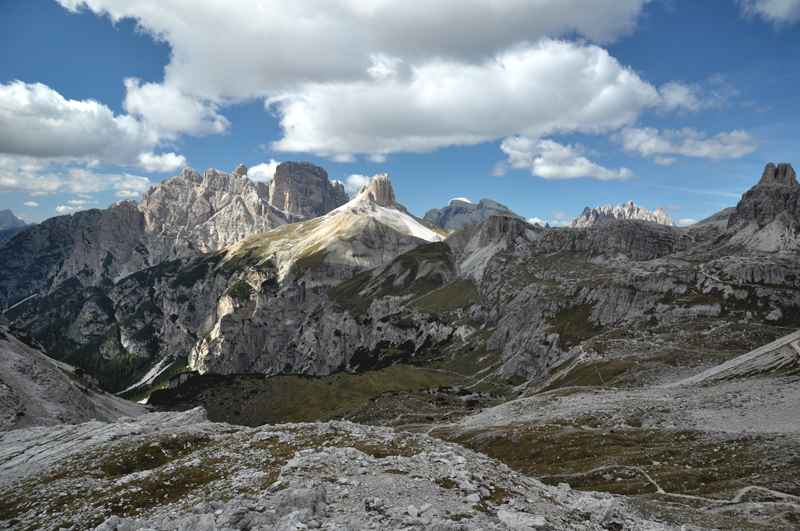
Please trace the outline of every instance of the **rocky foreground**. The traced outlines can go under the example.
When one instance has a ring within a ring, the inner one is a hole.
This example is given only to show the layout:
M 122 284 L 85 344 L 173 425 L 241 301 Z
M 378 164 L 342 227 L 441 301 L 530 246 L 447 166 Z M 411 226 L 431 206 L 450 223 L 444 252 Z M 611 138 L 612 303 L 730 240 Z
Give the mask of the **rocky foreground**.
M 93 422 L 80 425 L 15 430 L 0 436 L 0 525 L 7 529 L 186 530 L 238 529 L 259 530 L 335 529 L 340 530 L 379 529 L 471 530 L 485 529 L 546 530 L 678 530 L 682 527 L 645 519 L 625 498 L 601 493 L 572 491 L 567 484 L 552 487 L 516 473 L 498 461 L 456 445 L 423 435 L 342 421 L 276 425 L 249 428 L 208 422 L 202 407 L 182 413 L 156 413 L 107 424 Z

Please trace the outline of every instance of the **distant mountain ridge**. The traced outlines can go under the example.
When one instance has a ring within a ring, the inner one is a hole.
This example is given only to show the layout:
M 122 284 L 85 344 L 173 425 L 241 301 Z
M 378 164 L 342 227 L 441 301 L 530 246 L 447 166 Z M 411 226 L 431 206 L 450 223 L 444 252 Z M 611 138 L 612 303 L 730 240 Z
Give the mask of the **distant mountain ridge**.
M 204 178 L 192 168 L 185 168 L 180 175 L 163 181 L 143 194 L 141 201 L 124 200 L 111 205 L 105 210 L 94 209 L 51 218 L 12 239 L 0 249 L 0 307 L 6 307 L 37 292 L 48 293 L 70 279 L 76 279 L 83 287 L 109 285 L 125 276 L 164 261 L 217 250 L 233 244 L 250 235 L 268 231 L 283 225 L 317 217 L 346 203 L 348 199 L 342 182 L 328 180 L 326 171 L 310 163 L 285 162 L 277 166 L 275 176 L 269 184 L 251 181 L 247 176 L 247 168 L 242 164 L 230 174 L 213 169 L 206 170 Z
M 608 220 L 637 220 L 648 221 L 668 226 L 676 226 L 671 217 L 660 207 L 651 212 L 644 207 L 634 204 L 632 200 L 625 204 L 620 204 L 615 207 L 610 204 L 591 209 L 587 206 L 581 214 L 572 222 L 571 227 L 588 227 L 602 222 Z
M 703 322 L 745 322 L 764 327 L 797 325 L 798 229 L 791 211 L 800 186 L 769 182 L 754 187 L 780 190 L 777 196 L 767 194 L 754 212 L 746 201 L 687 228 L 634 219 L 612 219 L 587 227 L 540 229 L 502 208 L 480 223 L 464 225 L 452 234 L 409 214 L 396 200 L 388 175 L 377 175 L 348 202 L 319 217 L 253 235 L 221 250 L 163 262 L 100 288 L 84 288 L 76 277 L 67 279 L 49 295 L 30 299 L 9 312 L 9 318 L 32 332 L 53 355 L 76 365 L 102 364 L 121 355 L 142 364 L 110 385 L 128 387 L 132 376 L 172 356 L 195 369 L 225 374 L 245 372 L 323 375 L 339 370 L 364 371 L 400 363 L 437 363 L 439 368 L 460 372 L 463 355 L 473 370 L 491 370 L 500 383 L 520 378 L 533 382 L 547 373 L 553 360 L 570 352 L 583 342 L 602 343 L 608 335 L 607 349 L 617 348 L 613 335 L 630 329 L 663 330 Z M 758 213 L 779 210 L 772 220 L 760 227 Z M 729 227 L 733 215 L 742 218 Z
M 13 228 L 24 227 L 28 225 L 25 221 L 16 217 L 10 209 L 6 209 L 4 210 L 0 210 L 0 229 L 8 229 Z
M 466 225 L 480 222 L 486 220 L 493 214 L 498 211 L 505 211 L 522 219 L 522 217 L 517 215 L 510 211 L 508 207 L 490 199 L 481 199 L 477 205 L 472 203 L 467 198 L 454 198 L 449 201 L 448 205 L 440 209 L 432 209 L 426 212 L 423 219 L 432 224 L 450 231 L 454 231 Z

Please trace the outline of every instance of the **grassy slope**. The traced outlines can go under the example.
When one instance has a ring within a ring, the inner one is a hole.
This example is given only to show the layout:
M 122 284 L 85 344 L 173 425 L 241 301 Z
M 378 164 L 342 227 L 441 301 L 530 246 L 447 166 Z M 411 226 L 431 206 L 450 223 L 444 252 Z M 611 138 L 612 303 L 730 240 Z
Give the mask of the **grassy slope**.
M 339 419 L 349 411 L 362 405 L 375 396 L 386 392 L 424 389 L 451 384 L 450 378 L 445 374 L 405 365 L 396 365 L 385 369 L 358 374 L 338 373 L 324 377 L 313 377 L 290 375 L 283 375 L 266 378 L 262 375 L 251 374 L 223 376 L 219 375 L 206 375 L 194 378 L 179 388 L 155 391 L 151 396 L 150 403 L 160 408 L 172 410 L 185 410 L 200 405 L 206 408 L 210 420 L 253 426 L 270 423 Z

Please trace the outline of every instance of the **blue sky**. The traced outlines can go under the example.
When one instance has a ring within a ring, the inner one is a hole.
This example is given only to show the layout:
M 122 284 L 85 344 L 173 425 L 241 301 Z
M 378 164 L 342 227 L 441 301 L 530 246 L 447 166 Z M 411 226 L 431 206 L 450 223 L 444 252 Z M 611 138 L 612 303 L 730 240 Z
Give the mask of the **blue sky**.
M 5 0 L 0 5 L 0 204 L 30 222 L 87 208 L 103 208 L 120 199 L 132 198 L 188 165 L 202 172 L 210 167 L 227 171 L 244 162 L 255 179 L 268 180 L 276 162 L 303 159 L 325 167 L 331 178 L 346 182 L 351 191 L 375 173 L 389 173 L 399 201 L 418 216 L 457 197 L 495 199 L 525 217 L 564 224 L 588 206 L 633 201 L 650 209 L 664 206 L 676 221 L 685 225 L 733 204 L 758 180 L 766 162 L 800 162 L 800 0 L 297 0 L 293 2 L 185 0 Z

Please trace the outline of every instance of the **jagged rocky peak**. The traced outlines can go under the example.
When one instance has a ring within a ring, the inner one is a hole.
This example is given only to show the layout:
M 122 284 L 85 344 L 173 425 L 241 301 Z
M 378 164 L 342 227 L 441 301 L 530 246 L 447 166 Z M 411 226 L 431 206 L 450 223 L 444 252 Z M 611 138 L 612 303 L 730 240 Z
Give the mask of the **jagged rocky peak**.
M 780 217 L 788 218 L 786 222 L 800 222 L 800 186 L 796 178 L 796 174 L 790 163 L 775 164 L 770 162 L 766 167 L 759 182 L 745 193 L 728 220 L 728 228 L 744 223 L 754 222 L 760 227 L 770 224 Z
M 490 199 L 481 199 L 477 205 L 472 203 L 468 198 L 455 198 L 450 200 L 447 206 L 441 209 L 432 209 L 427 211 L 423 219 L 432 224 L 445 229 L 454 231 L 463 226 L 480 222 L 490 218 L 495 212 L 503 211 L 509 214 L 524 219 L 511 212 L 508 207 Z
M 397 204 L 391 181 L 387 173 L 382 173 L 374 176 L 370 179 L 369 183 L 360 189 L 354 197 L 363 197 L 380 206 L 396 206 Z
M 790 163 L 779 163 L 777 166 L 773 163 L 768 163 L 758 184 L 780 184 L 792 186 L 800 186 L 796 178 L 796 174 Z
M 202 176 L 196 170 L 188 166 L 182 170 L 180 177 L 185 180 L 191 183 L 196 184 L 201 184 L 203 180 Z
M 634 204 L 632 200 L 625 204 L 620 204 L 615 207 L 610 204 L 591 209 L 587 206 L 581 214 L 572 222 L 571 227 L 575 228 L 588 227 L 609 220 L 637 220 L 648 221 L 668 226 L 676 226 L 671 217 L 660 206 L 651 212 L 645 207 Z
M 280 210 L 308 218 L 321 216 L 348 202 L 348 198 L 342 183 L 338 181 L 329 181 L 327 173 L 324 169 L 308 162 L 283 162 L 277 166 L 274 177 L 268 186 L 269 203 Z
M 232 174 L 232 175 L 241 176 L 246 176 L 248 175 L 248 171 L 246 166 L 242 163 L 237 166 L 234 170 Z

